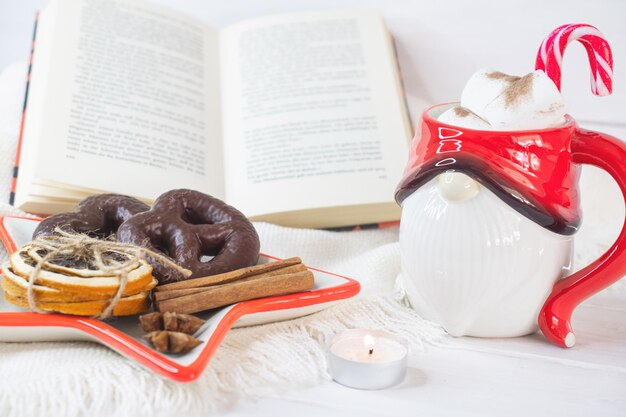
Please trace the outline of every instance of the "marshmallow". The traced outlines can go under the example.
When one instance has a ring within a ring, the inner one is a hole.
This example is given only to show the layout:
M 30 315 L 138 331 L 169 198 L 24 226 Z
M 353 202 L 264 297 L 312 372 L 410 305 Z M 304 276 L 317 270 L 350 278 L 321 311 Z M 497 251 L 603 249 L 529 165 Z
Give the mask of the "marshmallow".
M 538 129 L 554 127 L 561 125 L 565 122 L 564 116 L 566 112 L 564 101 L 559 91 L 551 79 L 543 71 L 539 70 L 528 74 L 511 84 L 499 95 L 484 108 L 484 117 L 494 130 L 517 130 Z
M 520 79 L 520 77 L 508 75 L 488 68 L 483 68 L 474 73 L 467 82 L 461 96 L 461 106 L 469 109 L 479 117 L 485 119 L 484 112 L 485 107 L 497 97 L 514 82 Z
M 491 126 L 484 120 L 468 109 L 460 106 L 456 106 L 447 110 L 438 117 L 438 121 L 455 126 L 479 130 L 492 130 Z

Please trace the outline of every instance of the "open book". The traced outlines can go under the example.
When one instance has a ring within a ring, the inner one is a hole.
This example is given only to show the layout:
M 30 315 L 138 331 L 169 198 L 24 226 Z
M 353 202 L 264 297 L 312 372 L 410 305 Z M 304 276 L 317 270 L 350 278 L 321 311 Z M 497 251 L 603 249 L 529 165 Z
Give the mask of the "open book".
M 94 193 L 109 192 L 131 195 L 149 202 L 171 188 L 191 188 L 221 198 L 255 220 L 302 227 L 331 227 L 398 220 L 400 212 L 392 196 L 405 164 L 411 131 L 391 39 L 379 13 L 357 11 L 288 14 L 251 19 L 218 31 L 189 16 L 148 3 L 136 1 L 88 0 L 53 0 L 38 16 L 20 148 L 17 159 L 14 204 L 25 211 L 48 214 L 71 210 L 79 200 Z

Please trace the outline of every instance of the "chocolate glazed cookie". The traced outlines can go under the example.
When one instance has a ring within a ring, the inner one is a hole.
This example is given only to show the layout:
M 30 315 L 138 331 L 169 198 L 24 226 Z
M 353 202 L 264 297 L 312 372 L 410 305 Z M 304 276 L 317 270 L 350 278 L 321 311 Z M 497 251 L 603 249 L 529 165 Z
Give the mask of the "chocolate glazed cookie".
M 53 235 L 57 227 L 65 231 L 79 233 L 84 233 L 96 238 L 106 238 L 116 234 L 119 226 L 135 214 L 149 210 L 149 206 L 137 199 L 127 196 L 115 194 L 102 194 L 89 197 L 81 201 L 74 212 L 61 213 L 44 219 L 33 232 L 33 239 L 42 236 Z
M 211 196 L 192 190 L 181 189 L 169 191 L 156 199 L 151 210 L 135 215 L 120 226 L 117 236 L 118 241 L 136 244 L 162 253 L 170 257 L 181 266 L 192 271 L 191 278 L 216 274 L 256 264 L 259 256 L 260 244 L 258 234 L 249 220 L 238 210 Z M 183 279 L 180 274 L 148 258 L 154 269 L 154 276 L 162 283 L 174 282 Z

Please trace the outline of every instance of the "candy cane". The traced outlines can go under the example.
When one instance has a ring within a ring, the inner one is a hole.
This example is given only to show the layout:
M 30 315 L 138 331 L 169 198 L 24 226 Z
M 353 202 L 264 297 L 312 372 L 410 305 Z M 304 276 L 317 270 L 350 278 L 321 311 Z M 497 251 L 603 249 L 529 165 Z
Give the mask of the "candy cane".
M 613 62 L 611 48 L 599 30 L 593 26 L 585 24 L 566 24 L 552 31 L 543 41 L 539 49 L 536 61 L 536 69 L 544 71 L 553 81 L 559 90 L 561 82 L 561 66 L 563 54 L 568 44 L 572 41 L 576 40 L 583 44 L 587 51 L 591 70 L 591 88 L 594 95 L 605 96 L 611 94 L 612 90 Z

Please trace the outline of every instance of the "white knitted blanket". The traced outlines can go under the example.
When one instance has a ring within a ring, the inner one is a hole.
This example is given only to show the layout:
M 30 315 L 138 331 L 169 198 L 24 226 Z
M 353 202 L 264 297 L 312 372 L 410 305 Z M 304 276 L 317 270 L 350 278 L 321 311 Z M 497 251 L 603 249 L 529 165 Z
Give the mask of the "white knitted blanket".
M 280 257 L 301 256 L 308 264 L 359 279 L 362 285 L 362 293 L 354 299 L 314 315 L 290 321 L 231 331 L 226 337 L 202 377 L 193 383 L 181 384 L 160 377 L 106 348 L 94 343 L 0 343 L 0 417 L 35 416 L 141 416 L 198 415 L 226 407 L 241 398 L 259 397 L 272 392 L 315 384 L 327 376 L 324 347 L 331 336 L 342 329 L 362 327 L 383 328 L 406 337 L 410 342 L 413 352 L 449 337 L 437 326 L 423 320 L 403 304 L 394 291 L 394 283 L 399 270 L 398 228 L 338 233 L 324 231 L 289 229 L 267 224 L 256 224 L 264 252 Z M 26 65 L 16 64 L 6 69 L 0 76 L 0 215 L 22 214 L 3 202 L 8 201 L 8 189 L 21 112 Z M 577 258 L 579 265 L 594 257 L 605 248 L 614 231 L 604 230 L 599 222 L 578 248 Z M 0 261 L 6 257 L 6 252 L 0 250 Z

